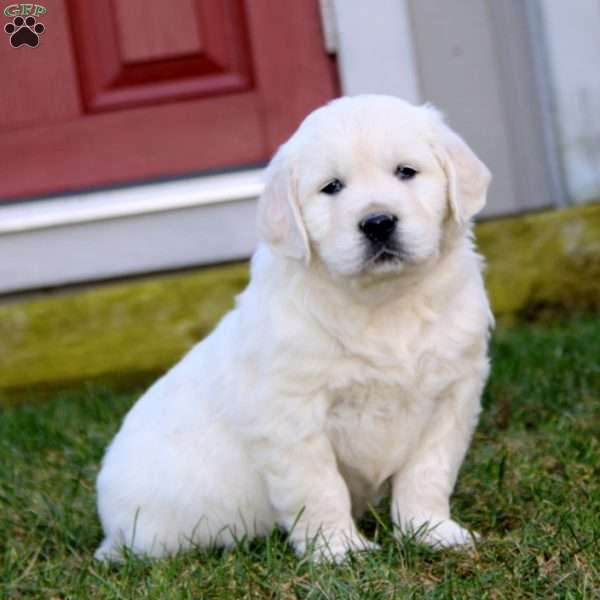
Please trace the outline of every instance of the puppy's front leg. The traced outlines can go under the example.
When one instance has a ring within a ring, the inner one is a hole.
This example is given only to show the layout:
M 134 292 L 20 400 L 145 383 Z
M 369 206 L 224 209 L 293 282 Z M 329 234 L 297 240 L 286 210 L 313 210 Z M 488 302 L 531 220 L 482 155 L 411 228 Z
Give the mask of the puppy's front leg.
M 337 467 L 336 459 L 330 443 L 324 434 L 317 433 L 282 448 L 279 444 L 262 449 L 263 471 L 272 504 L 278 516 L 278 522 L 290 533 L 290 538 L 297 553 L 304 554 L 309 544 L 314 543 L 312 559 L 317 560 L 334 560 L 338 562 L 344 558 L 349 550 L 359 551 L 372 549 L 377 546 L 369 542 L 360 535 L 351 515 L 351 504 L 349 491 Z
M 454 487 L 459 469 L 469 445 L 480 411 L 480 398 L 487 371 L 482 372 L 452 386 L 445 396 L 439 400 L 431 422 L 426 425 L 426 433 L 406 465 L 392 477 L 392 520 L 404 532 L 420 532 L 420 541 L 438 548 L 472 544 L 472 537 L 469 532 L 451 519 L 449 499 Z

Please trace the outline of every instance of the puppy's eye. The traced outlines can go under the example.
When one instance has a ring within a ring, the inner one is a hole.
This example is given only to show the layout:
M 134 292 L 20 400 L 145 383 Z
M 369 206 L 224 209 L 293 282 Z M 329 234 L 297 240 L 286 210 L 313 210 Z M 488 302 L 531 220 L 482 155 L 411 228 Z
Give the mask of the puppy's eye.
M 329 195 L 334 195 L 340 192 L 344 188 L 344 184 L 338 179 L 334 179 L 331 181 L 320 190 L 320 192 Z
M 418 172 L 414 169 L 410 167 L 400 165 L 395 169 L 395 174 L 399 179 L 404 180 L 408 180 L 414 178 Z

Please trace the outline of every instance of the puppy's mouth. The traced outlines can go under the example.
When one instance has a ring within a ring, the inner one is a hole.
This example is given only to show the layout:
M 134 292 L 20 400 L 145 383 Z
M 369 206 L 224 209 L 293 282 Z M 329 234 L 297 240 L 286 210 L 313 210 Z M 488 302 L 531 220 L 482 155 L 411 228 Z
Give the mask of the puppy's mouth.
M 372 256 L 371 261 L 375 263 L 379 263 L 392 262 L 402 261 L 402 255 L 396 250 L 389 248 L 385 247 L 376 252 L 374 256 Z
M 382 266 L 392 266 L 399 265 L 406 261 L 407 257 L 405 252 L 404 252 L 394 244 L 380 244 L 375 247 L 371 247 L 368 252 L 365 262 L 365 266 L 367 269 Z

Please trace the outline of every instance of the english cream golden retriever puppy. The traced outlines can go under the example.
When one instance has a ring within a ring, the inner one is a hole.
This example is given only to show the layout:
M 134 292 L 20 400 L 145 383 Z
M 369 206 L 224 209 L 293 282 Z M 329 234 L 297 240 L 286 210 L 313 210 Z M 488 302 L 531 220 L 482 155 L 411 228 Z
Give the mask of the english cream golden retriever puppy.
M 490 171 L 430 106 L 417 107 L 390 96 L 362 96 L 338 99 L 310 114 L 271 162 L 258 208 L 261 242 L 252 260 L 250 284 L 214 331 L 143 395 L 130 411 L 105 456 L 97 483 L 99 512 L 106 537 L 95 554 L 100 559 L 118 559 L 124 547 L 139 555 L 162 556 L 194 547 L 233 545 L 238 538 L 267 535 L 277 525 L 287 530 L 297 553 L 312 552 L 313 559 L 342 559 L 349 550 L 369 550 L 375 546 L 359 532 L 356 519 L 383 495 L 391 492 L 391 517 L 398 531 L 417 531 L 423 542 L 438 547 L 470 544 L 471 534 L 450 516 L 449 499 L 480 413 L 480 397 L 488 373 L 487 342 L 492 319 L 481 276 L 481 261 L 473 248 L 471 219 L 484 206 Z

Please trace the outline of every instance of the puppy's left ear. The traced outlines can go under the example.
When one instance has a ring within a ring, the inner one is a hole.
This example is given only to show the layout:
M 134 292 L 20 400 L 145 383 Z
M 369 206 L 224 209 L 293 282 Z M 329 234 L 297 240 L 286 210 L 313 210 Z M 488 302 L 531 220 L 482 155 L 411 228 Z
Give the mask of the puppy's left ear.
M 286 148 L 282 147 L 273 158 L 266 171 L 266 186 L 259 199 L 258 206 L 258 223 L 259 235 L 277 251 L 287 257 L 303 260 L 308 264 L 310 257 L 310 247 L 307 233 L 302 218 L 299 206 L 298 189 L 298 180 L 291 160 L 287 155 Z
M 460 224 L 466 223 L 485 206 L 487 192 L 491 179 L 491 173 L 485 164 L 478 158 L 465 141 L 447 126 L 441 114 L 432 107 L 427 107 L 434 123 L 433 139 L 432 143 L 434 151 L 446 174 L 448 185 L 448 198 L 451 211 L 456 222 Z

